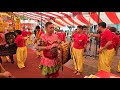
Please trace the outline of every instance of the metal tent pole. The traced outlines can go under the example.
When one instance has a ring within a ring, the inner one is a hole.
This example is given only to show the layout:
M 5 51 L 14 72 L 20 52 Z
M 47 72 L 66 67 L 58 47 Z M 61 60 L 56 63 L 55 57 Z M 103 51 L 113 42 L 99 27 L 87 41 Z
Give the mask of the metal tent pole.
M 41 15 L 41 30 L 42 28 L 42 13 Z
M 97 52 L 99 43 L 99 39 L 97 37 L 96 39 L 96 48 L 95 59 L 97 56 Z M 98 12 L 98 24 L 100 20 L 100 12 Z

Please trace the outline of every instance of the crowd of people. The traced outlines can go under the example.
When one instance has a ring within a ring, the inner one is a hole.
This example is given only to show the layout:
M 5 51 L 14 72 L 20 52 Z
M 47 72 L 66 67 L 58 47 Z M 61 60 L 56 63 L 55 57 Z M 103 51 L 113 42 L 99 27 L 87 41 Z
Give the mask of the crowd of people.
M 75 73 L 77 75 L 83 75 L 83 68 L 84 58 L 84 54 L 88 45 L 90 41 L 89 41 L 91 37 L 95 37 L 99 39 L 100 39 L 100 48 L 98 50 L 99 55 L 98 66 L 98 71 L 103 70 L 109 72 L 111 72 L 111 65 L 114 59 L 114 56 L 117 54 L 119 46 L 119 38 L 117 34 L 116 35 L 117 29 L 115 27 L 111 27 L 107 28 L 105 22 L 102 22 L 98 24 L 98 29 L 99 33 L 95 34 L 92 33 L 86 34 L 87 28 L 86 26 L 77 26 L 77 29 L 73 32 L 71 37 L 72 39 L 71 43 L 70 41 L 71 51 L 71 56 L 73 60 L 74 64 L 74 69 L 76 70 L 72 73 Z M 65 34 L 63 33 L 62 35 L 62 31 L 58 31 L 56 34 L 58 35 L 60 42 L 66 42 L 65 39 Z M 50 29 L 49 29 L 46 28 L 46 34 L 47 32 L 48 34 Z M 42 38 L 44 42 L 46 40 L 47 41 L 47 38 L 44 37 L 45 38 Z M 43 52 L 43 57 L 47 57 L 45 52 L 44 54 Z M 118 63 L 118 70 L 116 71 L 120 72 L 119 67 L 120 67 Z M 47 63 L 49 62 L 44 61 L 45 59 L 42 61 L 42 58 L 41 60 L 42 62 Z M 49 72 L 49 69 L 42 69 L 46 71 L 48 70 Z M 54 34 L 54 28 L 52 31 L 52 28 L 51 30 Z M 52 40 L 51 38 L 51 42 L 52 44 Z M 43 37 L 42 34 L 41 37 Z M 45 46 L 44 49 L 46 49 Z M 47 43 L 49 42 L 45 42 Z M 45 66 L 47 66 L 46 64 Z M 47 31 L 48 29 L 48 32 Z M 50 50 L 50 47 L 49 48 Z
M 61 30 L 58 30 L 55 34 L 54 28 L 54 24 L 50 22 L 48 22 L 45 24 L 45 28 L 46 32 L 42 31 L 44 30 L 38 26 L 37 25 L 34 32 L 35 36 L 35 40 L 33 41 L 31 38 L 32 33 L 29 28 L 27 32 L 23 27 L 23 30 L 15 30 L 15 36 L 16 34 L 15 42 L 17 46 L 16 57 L 17 65 L 19 69 L 25 68 L 25 64 L 27 56 L 27 44 L 35 44 L 36 46 L 36 54 L 40 60 L 39 69 L 43 70 L 42 71 L 42 74 L 47 78 L 57 78 L 55 77 L 59 76 L 59 70 L 60 70 L 62 66 L 61 57 L 60 58 L 61 52 L 61 45 L 64 45 L 66 42 L 70 47 L 70 48 L 66 50 L 72 49 L 70 51 L 74 66 L 75 71 L 73 73 L 77 75 L 83 75 L 83 64 L 85 59 L 84 56 L 86 49 L 90 43 L 90 39 L 91 37 L 95 37 L 99 39 L 100 41 L 100 47 L 98 51 L 99 55 L 98 66 L 98 71 L 103 70 L 109 72 L 111 72 L 111 65 L 113 61 L 115 56 L 118 52 L 119 47 L 120 43 L 120 39 L 118 35 L 117 33 L 116 35 L 117 29 L 114 27 L 106 27 L 106 23 L 104 22 L 102 22 L 98 23 L 98 29 L 99 33 L 95 34 L 91 33 L 86 34 L 88 27 L 86 26 L 77 26 L 77 29 L 72 33 L 71 38 L 72 38 L 71 41 L 68 42 L 66 39 L 66 33 Z M 0 73 L 1 71 L 0 77 L 10 77 L 13 75 L 5 70 L 0 63 Z M 120 60 L 118 64 L 118 70 L 116 71 L 120 72 Z M 1 56 L 0 60 L 3 57 L 8 58 L 7 60 L 10 62 L 8 56 Z M 0 41 L 1 45 L 3 41 Z

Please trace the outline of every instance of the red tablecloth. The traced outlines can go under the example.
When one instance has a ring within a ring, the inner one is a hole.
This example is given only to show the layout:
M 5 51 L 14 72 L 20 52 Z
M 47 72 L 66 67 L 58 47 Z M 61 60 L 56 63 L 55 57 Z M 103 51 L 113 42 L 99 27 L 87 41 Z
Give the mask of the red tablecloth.
M 114 76 L 115 77 L 120 78 L 120 76 L 113 74 L 112 73 L 101 70 L 102 71 L 100 71 L 97 73 L 95 75 L 101 78 L 110 78 L 110 76 Z

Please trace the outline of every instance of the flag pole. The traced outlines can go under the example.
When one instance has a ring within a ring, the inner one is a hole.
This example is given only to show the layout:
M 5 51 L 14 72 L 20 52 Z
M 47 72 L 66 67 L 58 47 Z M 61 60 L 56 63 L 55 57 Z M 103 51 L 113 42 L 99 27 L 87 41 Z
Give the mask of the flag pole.
M 91 23 L 90 20 L 90 16 L 89 18 L 88 27 L 87 34 L 90 34 L 90 27 Z M 91 56 L 90 52 L 91 54 L 91 43 L 92 45 L 90 38 L 89 40 L 89 52 L 88 56 Z M 91 16 L 91 12 L 89 12 L 90 14 Z

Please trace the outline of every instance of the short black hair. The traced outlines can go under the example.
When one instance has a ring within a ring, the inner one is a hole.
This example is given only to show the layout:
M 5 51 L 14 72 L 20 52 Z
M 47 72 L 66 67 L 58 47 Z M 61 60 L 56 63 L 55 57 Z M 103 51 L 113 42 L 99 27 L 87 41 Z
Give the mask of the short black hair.
M 47 26 L 53 24 L 52 22 L 47 22 L 45 25 L 45 27 L 49 27 Z
M 23 29 L 25 29 L 25 26 L 23 26 Z
M 102 28 L 106 28 L 106 23 L 105 22 L 102 22 L 98 23 L 98 26 L 101 26 Z
M 40 26 L 36 26 L 36 29 L 40 29 Z
M 15 34 L 16 33 L 20 35 L 22 34 L 22 31 L 20 30 L 15 30 Z
M 118 30 L 114 27 L 110 27 L 109 31 L 110 30 L 112 32 L 116 32 Z
M 88 28 L 88 27 L 84 25 L 83 24 L 82 29 L 87 28 Z
M 79 26 L 76 27 L 82 29 L 83 29 L 83 26 L 79 25 Z

